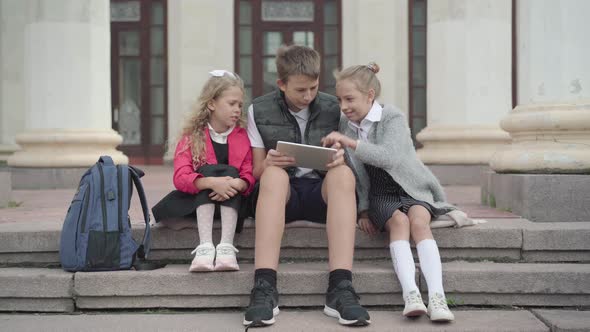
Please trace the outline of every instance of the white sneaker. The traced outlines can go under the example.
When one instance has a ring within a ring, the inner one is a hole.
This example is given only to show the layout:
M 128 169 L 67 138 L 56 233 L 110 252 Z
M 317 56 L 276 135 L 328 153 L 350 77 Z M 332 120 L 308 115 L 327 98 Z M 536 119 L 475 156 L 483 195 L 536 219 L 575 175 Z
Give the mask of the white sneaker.
M 190 254 L 196 254 L 194 258 L 189 269 L 190 272 L 194 272 L 213 271 L 214 267 L 213 263 L 215 258 L 215 248 L 211 242 L 207 242 L 196 247 Z
M 429 301 L 427 311 L 428 316 L 429 316 L 431 321 L 442 322 L 454 321 L 454 316 L 448 307 L 446 300 L 443 294 L 436 293 L 429 297 Z
M 408 293 L 404 298 L 405 303 L 405 307 L 403 311 L 403 316 L 410 317 L 414 317 L 426 314 L 427 309 L 422 300 L 421 295 L 418 291 L 415 290 Z
M 216 248 L 215 271 L 239 271 L 239 266 L 237 262 L 236 253 L 239 252 L 232 244 L 226 243 L 219 243 Z

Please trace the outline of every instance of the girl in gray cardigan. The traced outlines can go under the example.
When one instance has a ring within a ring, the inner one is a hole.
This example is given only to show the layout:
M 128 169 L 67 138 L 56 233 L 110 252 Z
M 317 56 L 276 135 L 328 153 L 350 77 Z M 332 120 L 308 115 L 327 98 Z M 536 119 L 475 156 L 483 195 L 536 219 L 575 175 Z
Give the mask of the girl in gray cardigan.
M 382 107 L 376 100 L 380 92 L 380 84 L 375 74 L 380 70 L 374 62 L 368 65 L 354 66 L 345 69 L 336 75 L 336 92 L 343 115 L 340 124 L 340 133 L 334 132 L 324 138 L 324 144 L 328 146 L 338 142 L 347 149 L 349 162 L 357 177 L 357 189 L 360 215 L 358 227 L 370 234 L 387 230 L 390 240 L 390 248 L 394 269 L 402 287 L 405 304 L 403 316 L 418 316 L 426 313 L 432 321 L 453 321 L 454 316 L 447 306 L 442 283 L 442 272 L 440 255 L 430 228 L 431 220 L 456 209 L 445 201 L 445 195 L 439 182 L 417 157 L 406 121 L 402 113 L 392 106 Z M 410 235 L 415 242 L 422 271 L 427 282 L 429 296 L 428 309 L 424 304 L 414 278 L 415 267 L 409 243 Z

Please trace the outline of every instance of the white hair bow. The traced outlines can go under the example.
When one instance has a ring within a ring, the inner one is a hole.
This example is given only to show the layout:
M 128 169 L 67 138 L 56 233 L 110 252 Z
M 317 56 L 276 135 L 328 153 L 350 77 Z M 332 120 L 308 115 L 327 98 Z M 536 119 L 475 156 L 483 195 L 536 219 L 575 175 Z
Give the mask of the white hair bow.
M 221 77 L 225 75 L 226 74 L 231 77 L 234 78 L 236 78 L 234 74 L 232 72 L 225 70 L 214 70 L 208 73 L 211 74 L 209 75 L 216 77 Z

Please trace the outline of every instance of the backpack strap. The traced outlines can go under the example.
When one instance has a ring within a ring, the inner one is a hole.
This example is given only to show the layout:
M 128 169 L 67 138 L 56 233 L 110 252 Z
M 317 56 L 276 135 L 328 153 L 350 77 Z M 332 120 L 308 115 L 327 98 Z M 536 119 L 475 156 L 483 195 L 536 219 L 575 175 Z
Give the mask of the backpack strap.
M 141 204 L 145 222 L 145 229 L 142 243 L 137 251 L 138 259 L 143 260 L 148 256 L 150 248 L 151 235 L 150 224 L 150 219 L 147 201 L 143 187 L 141 182 L 140 177 L 144 175 L 143 171 L 130 165 L 128 166 L 132 180 L 136 187 Z

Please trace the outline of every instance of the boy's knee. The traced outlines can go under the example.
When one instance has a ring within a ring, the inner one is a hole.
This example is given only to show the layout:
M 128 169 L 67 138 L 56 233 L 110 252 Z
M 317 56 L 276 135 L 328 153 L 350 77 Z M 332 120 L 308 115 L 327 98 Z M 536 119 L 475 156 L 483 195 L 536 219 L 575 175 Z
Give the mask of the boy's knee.
M 260 188 L 279 188 L 288 186 L 289 182 L 289 177 L 286 171 L 279 167 L 274 166 L 270 166 L 265 169 L 260 179 Z
M 354 188 L 355 184 L 355 179 L 354 175 L 352 171 L 348 166 L 344 165 L 340 165 L 329 170 L 326 175 L 326 181 L 332 184 L 336 184 L 340 186 L 348 186 Z

